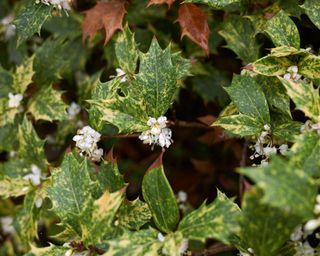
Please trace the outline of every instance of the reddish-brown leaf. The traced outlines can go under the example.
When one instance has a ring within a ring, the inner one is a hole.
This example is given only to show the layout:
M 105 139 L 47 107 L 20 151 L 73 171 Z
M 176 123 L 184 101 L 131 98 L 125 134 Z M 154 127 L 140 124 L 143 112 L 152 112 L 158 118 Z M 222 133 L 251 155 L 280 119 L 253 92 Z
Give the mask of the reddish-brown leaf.
M 156 5 L 167 4 L 169 8 L 170 8 L 170 7 L 173 3 L 175 0 L 149 0 L 149 2 L 147 6 L 148 7 L 152 5 Z
M 123 30 L 122 22 L 125 14 L 125 0 L 113 0 L 109 2 L 103 2 L 99 1 L 94 7 L 86 11 L 85 12 L 85 18 L 82 24 L 82 30 L 83 34 L 82 38 L 84 42 L 88 38 L 92 38 L 96 32 L 104 28 L 105 32 L 105 45 L 109 41 L 114 33 L 118 29 Z
M 203 48 L 207 55 L 209 52 L 208 40 L 209 36 L 209 27 L 208 25 L 207 16 L 200 8 L 193 4 L 182 4 L 179 8 L 178 21 L 182 30 L 182 34 L 181 37 L 186 36 L 188 37 L 202 48 Z

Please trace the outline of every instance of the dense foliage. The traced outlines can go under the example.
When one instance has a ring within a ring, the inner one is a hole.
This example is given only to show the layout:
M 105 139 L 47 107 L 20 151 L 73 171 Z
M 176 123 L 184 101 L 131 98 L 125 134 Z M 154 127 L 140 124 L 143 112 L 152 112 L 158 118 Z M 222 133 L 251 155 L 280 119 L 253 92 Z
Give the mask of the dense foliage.
M 0 230 L 0 255 L 122 255 L 216 255 L 227 250 L 226 255 L 261 256 L 284 255 L 320 255 L 320 198 L 318 194 L 320 171 L 320 56 L 320 2 L 316 0 L 188 0 L 183 2 L 171 0 L 99 0 L 74 1 L 60 0 L 1 0 L 0 5 Z M 120 156 L 119 162 L 114 155 Z

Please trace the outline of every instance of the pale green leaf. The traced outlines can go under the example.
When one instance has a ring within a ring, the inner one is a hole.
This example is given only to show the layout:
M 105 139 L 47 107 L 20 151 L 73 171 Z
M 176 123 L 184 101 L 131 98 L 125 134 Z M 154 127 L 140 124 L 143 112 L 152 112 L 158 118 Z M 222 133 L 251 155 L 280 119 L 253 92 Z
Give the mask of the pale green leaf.
M 299 73 L 302 75 L 311 79 L 320 79 L 320 58 L 319 56 L 311 55 L 312 54 L 305 56 L 299 63 Z
M 303 8 L 310 19 L 318 28 L 319 30 L 320 28 L 320 19 L 319 15 L 320 11 L 320 4 L 318 0 L 306 0 L 302 6 L 301 7 Z
M 26 254 L 23 256 L 60 256 L 65 255 L 65 254 L 69 249 L 68 247 L 58 246 L 52 244 L 51 243 L 49 247 L 44 247 L 40 248 L 36 247 L 33 245 L 31 245 L 31 250 Z
M 168 234 L 165 238 L 164 244 L 162 250 L 166 255 L 175 256 L 179 256 L 183 255 L 180 248 L 186 243 L 188 244 L 188 240 L 187 239 L 183 237 L 183 235 L 181 231 L 176 231 L 176 232 Z
M 34 74 L 33 68 L 33 64 L 34 56 L 31 57 L 25 60 L 25 62 L 21 65 L 17 67 L 15 72 L 13 75 L 13 82 L 12 86 L 14 93 L 18 93 L 23 94 L 26 90 L 28 86 L 28 85 L 32 83 L 32 78 Z
M 4 198 L 13 197 L 18 197 L 26 194 L 30 191 L 31 187 L 30 186 L 30 182 L 21 178 L 12 178 L 5 176 L 4 177 L 0 177 L 0 196 Z
M 253 63 L 247 68 L 259 74 L 267 76 L 271 76 L 284 75 L 287 71 L 288 67 L 294 65 L 288 58 L 284 57 L 277 57 L 270 55 L 268 55 L 258 60 Z
M 15 118 L 19 113 L 20 112 L 19 107 L 15 108 L 9 108 L 9 99 L 8 97 L 6 98 L 0 98 L 0 126 L 4 126 L 9 125 L 14 123 L 15 119 Z

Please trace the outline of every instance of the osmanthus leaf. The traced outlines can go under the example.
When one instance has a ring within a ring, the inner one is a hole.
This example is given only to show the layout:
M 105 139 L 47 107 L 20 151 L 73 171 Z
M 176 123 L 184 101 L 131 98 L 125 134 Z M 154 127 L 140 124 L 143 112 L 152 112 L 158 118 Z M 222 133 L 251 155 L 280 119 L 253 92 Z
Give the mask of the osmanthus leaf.
M 37 4 L 34 2 L 29 4 L 22 7 L 13 23 L 16 25 L 17 31 L 17 45 L 19 45 L 30 38 L 36 33 L 40 34 L 41 28 L 45 21 L 51 17 L 53 6 L 51 5 L 49 6 L 41 3 Z
M 133 201 L 124 201 L 119 209 L 117 215 L 119 223 L 119 225 L 132 230 L 138 230 L 145 224 L 151 220 L 152 215 L 150 210 L 147 204 L 143 202 L 139 199 L 137 199 Z
M 8 101 L 9 103 L 9 97 L 5 97 L 7 98 L 0 98 L 0 126 L 12 125 L 14 123 L 16 116 L 20 113 L 19 108 L 9 108 Z
M 21 121 L 22 117 L 17 115 L 14 121 L 14 122 L 0 127 L 0 142 L 1 140 L 0 147 L 0 151 L 5 151 L 9 152 L 13 150 L 16 150 L 18 145 L 18 139 L 16 135 L 17 135 L 18 131 L 18 126 Z M 1 103 L 1 99 L 0 101 Z
M 310 52 L 306 49 L 301 49 L 303 48 L 298 49 L 294 47 L 286 45 L 284 45 L 274 48 L 272 48 L 269 55 L 271 56 L 278 57 L 282 57 L 294 55 L 299 55 L 303 56 L 306 55 L 310 55 Z
M 270 117 L 268 104 L 266 98 L 262 89 L 256 82 L 253 78 L 248 75 L 234 75 L 231 86 L 224 88 L 227 92 L 237 107 L 237 108 L 241 114 L 249 116 L 255 119 L 262 124 L 270 124 Z
M 226 130 L 232 134 L 240 136 L 255 136 L 259 134 L 263 130 L 263 126 L 259 121 L 254 118 L 247 115 L 239 114 L 237 115 L 223 116 L 218 118 L 212 125 L 213 126 L 217 126 L 221 127 Z
M 244 238 L 247 246 L 245 249 L 251 248 L 255 255 L 264 256 L 273 256 L 284 255 L 279 253 L 280 249 L 286 241 L 290 239 L 290 235 L 298 224 L 302 223 L 301 218 L 295 216 L 294 211 L 284 211 L 280 208 L 274 207 L 264 202 L 263 197 L 263 193 L 260 188 L 253 187 L 249 192 L 245 193 L 242 203 L 242 213 L 239 217 L 239 223 L 240 227 L 239 236 Z M 281 197 L 279 195 L 272 199 L 276 201 Z M 255 173 L 261 170 L 254 169 Z M 290 200 L 294 203 L 295 198 Z M 299 186 L 295 189 L 299 190 Z M 267 188 L 267 190 L 271 190 L 271 188 Z
M 262 189 L 264 194 L 262 199 L 263 203 L 279 208 L 281 211 L 292 214 L 292 215 L 300 218 L 300 223 L 313 217 L 314 200 L 317 193 L 317 187 L 314 183 L 311 178 L 302 168 L 275 156 L 267 167 L 253 168 L 244 168 L 240 169 L 241 173 L 246 175 L 254 181 L 258 187 Z
M 255 32 L 250 20 L 239 16 L 233 15 L 222 24 L 222 29 L 218 32 L 227 42 L 227 46 L 225 46 L 235 52 L 238 56 L 245 64 L 250 63 L 258 59 L 259 55 L 260 45 L 256 41 L 255 36 Z
M 172 4 L 173 4 L 175 0 L 149 0 L 147 7 L 148 7 L 152 5 L 156 5 L 167 4 L 169 8 L 170 8 Z
M 28 85 L 32 83 L 32 78 L 34 74 L 33 67 L 34 55 L 29 58 L 25 60 L 23 64 L 17 67 L 15 72 L 13 75 L 13 85 L 12 83 L 13 92 L 23 94 L 26 90 L 28 86 Z
M 47 87 L 42 87 L 33 97 L 28 108 L 28 112 L 31 112 L 36 120 L 44 120 L 52 122 L 54 120 L 64 120 L 68 118 L 66 111 L 68 105 L 64 103 L 61 98 L 62 92 L 53 89 L 51 85 Z
M 107 252 L 102 255 L 104 256 L 141 256 L 139 255 L 151 256 L 158 255 L 158 250 L 163 246 L 160 242 L 157 237 L 158 233 L 155 229 L 148 228 L 150 229 L 145 229 L 133 232 L 127 231 L 121 236 L 116 238 L 105 241 L 105 243 L 109 246 Z
M 116 40 L 115 47 L 115 52 L 119 65 L 123 71 L 127 74 L 134 74 L 137 66 L 137 61 L 139 56 L 137 46 L 134 39 L 134 35 L 130 30 L 128 26 L 126 26 L 123 33 L 119 34 Z
M 295 137 L 300 134 L 300 130 L 302 123 L 295 121 L 292 120 L 286 116 L 280 116 L 283 114 L 273 114 L 271 124 L 273 128 L 272 131 L 273 138 L 276 140 L 291 142 L 295 142 Z
M 290 149 L 288 153 L 291 163 L 292 161 L 293 166 L 297 166 L 303 169 L 305 173 L 306 173 L 312 176 L 319 177 L 320 175 L 320 160 L 319 156 L 320 148 L 320 144 L 319 135 L 315 132 L 308 132 L 296 137 L 296 141 Z
M 53 170 L 52 177 L 52 186 L 47 189 L 48 196 L 52 203 L 52 209 L 59 217 L 63 225 L 71 227 L 80 237 L 81 235 L 81 223 L 90 220 L 89 209 L 92 209 L 93 201 L 90 191 L 92 183 L 87 167 L 86 159 L 79 163 L 72 153 L 65 155 L 65 156 L 61 165 L 59 168 Z
M 224 194 L 218 190 L 218 194 L 215 201 L 207 205 L 204 203 L 197 209 L 193 211 L 184 217 L 181 221 L 179 225 L 178 230 L 182 233 L 184 238 L 203 241 L 204 243 L 207 238 L 215 239 L 220 241 L 226 244 L 230 244 L 240 246 L 241 243 L 239 238 L 236 233 L 239 228 L 238 223 L 238 219 L 241 212 L 240 208 L 231 200 L 227 198 L 225 194 Z
M 302 6 L 301 6 L 305 11 L 305 12 L 313 23 L 320 29 L 320 19 L 319 15 L 320 11 L 320 5 L 319 1 L 315 0 L 306 0 Z
M 1 178 L 0 176 L 0 195 L 2 198 L 17 197 L 27 194 L 31 189 L 30 184 L 30 182 L 21 178 L 14 178 L 6 176 L 2 176 Z
M 264 30 L 266 34 L 270 37 L 275 46 L 280 46 L 285 45 L 294 47 L 298 49 L 300 48 L 300 39 L 299 32 L 294 22 L 287 16 L 283 10 L 280 10 L 278 13 L 266 22 L 266 25 Z
M 23 159 L 26 163 L 30 164 L 35 164 L 40 168 L 42 172 L 46 171 L 47 167 L 47 162 L 43 147 L 45 142 L 39 138 L 36 132 L 33 127 L 32 123 L 24 116 L 22 123 L 19 127 L 18 132 L 19 148 L 17 152 L 18 156 Z
M 10 72 L 6 70 L 0 65 L 0 97 L 8 97 L 8 93 L 12 91 L 12 87 L 13 79 L 11 72 Z
M 315 55 L 312 55 L 310 54 L 301 59 L 299 63 L 299 74 L 311 79 L 320 79 L 320 57 Z
M 109 41 L 117 29 L 123 30 L 122 21 L 126 12 L 125 7 L 125 0 L 113 0 L 109 2 L 98 1 L 95 6 L 85 12 L 85 17 L 82 24 L 82 30 L 83 34 L 82 38 L 84 42 L 88 38 L 92 38 L 96 32 L 104 28 L 105 32 L 105 45 Z
M 165 236 L 165 240 L 163 245 L 162 252 L 167 255 L 174 256 L 178 256 L 183 255 L 183 251 L 185 249 L 186 251 L 188 245 L 188 241 L 187 239 L 183 237 L 183 235 L 181 231 L 177 231 L 173 233 L 171 233 Z
M 287 80 L 281 77 L 278 77 L 281 82 L 286 89 L 289 96 L 292 99 L 296 106 L 296 108 L 302 111 L 309 117 L 316 122 L 318 122 L 320 117 L 320 102 L 319 89 L 314 89 L 312 83 L 308 83 L 302 80 L 297 82 L 291 80 Z
M 180 216 L 178 207 L 175 196 L 165 175 L 162 162 L 162 153 L 157 160 L 150 166 L 142 181 L 142 192 L 143 196 L 149 207 L 151 211 L 153 219 L 157 227 L 163 232 L 168 233 L 175 229 L 179 221 Z
M 68 247 L 58 246 L 51 244 L 47 247 L 43 247 L 39 248 L 31 244 L 31 249 L 27 254 L 26 252 L 25 256 L 58 256 L 65 255 L 65 254 L 69 249 Z
M 294 63 L 290 61 L 290 59 L 286 57 L 277 57 L 270 55 L 268 55 L 248 65 L 245 68 L 253 71 L 259 74 L 266 76 L 272 76 L 283 75 L 287 72 L 288 67 L 294 65 Z
M 183 2 L 186 3 L 194 3 L 205 4 L 214 9 L 223 9 L 228 6 L 230 5 L 239 4 L 241 3 L 241 0 L 187 0 Z
M 208 56 L 209 53 L 209 48 L 208 44 L 209 36 L 209 28 L 208 24 L 207 15 L 200 8 L 193 4 L 181 4 L 179 8 L 178 15 L 178 21 L 180 25 L 182 32 L 181 37 L 186 36 L 201 47 L 205 51 Z

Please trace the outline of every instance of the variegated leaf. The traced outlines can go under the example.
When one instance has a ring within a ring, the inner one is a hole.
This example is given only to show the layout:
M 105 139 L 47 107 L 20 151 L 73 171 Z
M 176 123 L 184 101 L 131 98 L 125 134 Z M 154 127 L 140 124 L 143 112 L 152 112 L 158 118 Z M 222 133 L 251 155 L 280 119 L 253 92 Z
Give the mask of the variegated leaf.
M 284 57 L 275 57 L 271 55 L 268 55 L 256 61 L 247 67 L 249 69 L 259 74 L 267 76 L 272 76 L 283 75 L 287 72 L 288 67 L 294 65 L 288 58 Z
M 188 249 L 184 247 L 188 247 L 188 239 L 184 238 L 182 232 L 180 231 L 176 231 L 176 232 L 168 234 L 165 238 L 164 244 L 162 250 L 162 252 L 166 254 L 166 255 L 175 256 L 179 256 L 183 255 L 184 252 L 183 249 Z
M 186 3 L 194 3 L 205 4 L 214 9 L 224 9 L 224 8 L 229 6 L 232 5 L 240 4 L 241 2 L 241 0 L 187 0 L 183 2 Z
M 5 177 L 0 177 L 0 196 L 4 198 L 13 197 L 18 197 L 26 194 L 32 189 L 28 180 L 25 180 L 21 178 L 11 178 L 7 176 L 3 176 Z
M 34 74 L 33 68 L 33 64 L 34 56 L 33 56 L 29 58 L 25 60 L 25 61 L 22 65 L 18 66 L 14 74 L 13 75 L 13 82 L 12 86 L 14 93 L 18 93 L 23 94 L 26 90 L 28 86 L 28 85 L 32 83 L 32 78 Z
M 320 79 L 320 57 L 315 55 L 310 55 L 312 54 L 305 56 L 304 58 L 300 60 L 299 65 L 299 73 L 304 76 L 311 79 Z
M 315 0 L 306 0 L 302 6 L 301 7 L 303 8 L 310 19 L 318 28 L 319 30 L 320 28 L 320 19 L 319 15 L 320 11 L 320 5 L 319 1 Z
M 51 243 L 49 247 L 43 247 L 39 248 L 34 246 L 35 245 L 31 245 L 31 250 L 26 254 L 23 256 L 60 256 L 65 255 L 65 254 L 69 249 L 68 247 L 58 246 L 52 244 Z

